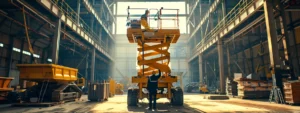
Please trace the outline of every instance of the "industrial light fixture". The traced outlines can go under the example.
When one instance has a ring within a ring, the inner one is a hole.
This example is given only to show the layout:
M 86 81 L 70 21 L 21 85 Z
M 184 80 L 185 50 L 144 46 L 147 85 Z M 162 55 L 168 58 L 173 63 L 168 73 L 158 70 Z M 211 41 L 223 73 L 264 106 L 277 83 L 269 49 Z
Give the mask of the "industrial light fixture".
M 47 59 L 48 62 L 52 62 L 52 59 Z
M 2 43 L 0 43 L 0 47 L 4 47 L 4 44 Z
M 21 52 L 21 50 L 17 48 L 13 47 L 13 51 L 20 52 Z

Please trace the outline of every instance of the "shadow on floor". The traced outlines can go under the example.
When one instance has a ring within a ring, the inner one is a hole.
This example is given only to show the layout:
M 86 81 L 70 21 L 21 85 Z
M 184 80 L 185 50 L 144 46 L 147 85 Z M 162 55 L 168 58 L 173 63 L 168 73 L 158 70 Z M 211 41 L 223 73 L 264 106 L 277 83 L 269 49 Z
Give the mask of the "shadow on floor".
M 13 113 L 17 112 L 20 113 L 27 112 L 44 113 L 46 112 L 51 113 L 61 113 L 66 112 L 70 113 L 79 112 L 81 113 L 90 111 L 90 110 L 96 106 L 96 105 L 106 103 L 104 102 L 93 102 L 87 101 L 85 102 L 73 102 L 57 105 L 49 107 L 16 107 L 10 106 L 10 105 L 3 108 L 1 108 L 0 113 Z
M 151 111 L 147 110 L 148 106 L 148 103 L 139 103 L 139 105 L 137 106 L 128 106 L 127 109 L 128 107 L 128 112 L 140 112 L 153 113 L 166 112 L 175 113 L 173 112 L 189 113 L 204 113 L 204 112 L 198 109 L 193 108 L 186 104 L 185 104 L 182 106 L 173 106 L 169 103 L 157 103 L 157 111 Z

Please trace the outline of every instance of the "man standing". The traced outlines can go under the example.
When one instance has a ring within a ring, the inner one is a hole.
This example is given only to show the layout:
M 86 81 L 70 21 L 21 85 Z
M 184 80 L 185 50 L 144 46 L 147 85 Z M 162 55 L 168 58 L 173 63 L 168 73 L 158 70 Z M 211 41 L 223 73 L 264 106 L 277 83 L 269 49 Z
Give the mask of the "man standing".
M 144 27 L 146 31 L 153 32 L 153 30 L 151 30 L 149 25 L 148 24 L 147 20 L 150 12 L 148 11 L 150 10 L 145 10 L 145 14 L 142 15 L 141 18 L 140 22 L 143 27 Z M 154 31 L 157 32 L 157 30 Z
M 155 111 L 156 109 L 156 97 L 158 86 L 158 80 L 161 76 L 161 72 L 159 69 L 159 73 L 157 77 L 155 74 L 156 74 L 155 71 L 152 72 L 152 76 L 149 76 L 148 79 L 147 89 L 149 93 L 149 106 L 148 110 L 152 110 L 152 107 Z M 154 101 L 153 104 L 153 108 L 152 105 L 152 101 Z
M 148 32 L 150 29 L 150 28 L 147 21 L 149 13 L 149 10 L 147 10 L 146 9 L 145 14 L 144 13 L 141 17 L 141 24 Z

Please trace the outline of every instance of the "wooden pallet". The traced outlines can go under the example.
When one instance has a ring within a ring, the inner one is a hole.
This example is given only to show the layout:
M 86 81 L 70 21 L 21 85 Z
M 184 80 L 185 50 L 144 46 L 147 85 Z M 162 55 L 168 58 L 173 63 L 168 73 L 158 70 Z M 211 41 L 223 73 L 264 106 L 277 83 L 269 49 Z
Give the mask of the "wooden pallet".
M 295 106 L 300 106 L 300 103 L 296 103 L 291 101 L 286 101 L 286 105 L 287 104 Z
M 264 97 L 254 96 L 235 96 L 236 98 L 243 99 L 266 99 L 268 97 Z

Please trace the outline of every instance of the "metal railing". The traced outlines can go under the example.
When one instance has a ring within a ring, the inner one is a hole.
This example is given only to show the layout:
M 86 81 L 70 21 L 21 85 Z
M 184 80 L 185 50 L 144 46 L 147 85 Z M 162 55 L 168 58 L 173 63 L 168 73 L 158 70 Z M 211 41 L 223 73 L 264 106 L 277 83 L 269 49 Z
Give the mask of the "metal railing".
M 201 40 L 196 46 L 193 50 L 192 54 L 195 54 L 197 52 L 198 48 L 202 48 L 206 43 L 210 41 L 215 37 L 228 26 L 231 24 L 243 13 L 256 1 L 254 0 L 242 0 L 219 22 L 214 29 L 213 29 L 201 39 Z
M 160 8 L 162 9 L 157 9 L 153 8 L 155 9 L 139 8 L 130 8 L 129 5 L 127 10 L 128 14 L 127 19 L 129 22 L 132 18 L 129 17 L 131 17 L 130 10 L 149 10 L 149 14 L 148 21 L 149 19 L 148 23 L 151 29 L 178 29 L 179 27 L 179 9 L 166 9 Z M 172 17 L 166 17 L 164 18 L 162 13 L 163 11 L 164 10 L 171 10 L 176 11 L 176 16 Z M 163 27 L 162 23 L 164 22 L 162 21 L 174 21 L 174 26 L 172 27 Z M 151 21 L 153 21 L 154 19 L 157 23 L 156 27 L 151 26 Z M 150 15 L 153 10 L 157 13 L 154 15 Z M 139 20 L 141 18 L 133 18 Z M 143 15 L 142 13 L 141 15 Z
M 77 13 L 78 12 L 76 12 L 63 0 L 50 0 L 53 4 L 57 6 L 62 13 L 75 24 L 75 23 L 82 28 L 81 30 L 85 32 L 86 33 L 91 36 L 92 40 L 96 43 L 98 43 L 100 47 L 104 49 L 105 52 L 109 53 L 107 48 L 105 46 L 106 44 L 101 40 L 100 40 L 97 38 L 95 38 L 100 36 L 98 35 L 92 30 L 91 29 L 89 26 L 89 25 L 86 24 L 82 18 L 80 18 Z M 78 23 L 77 21 L 78 17 L 79 17 L 79 21 Z M 78 24 L 79 22 L 79 25 Z

